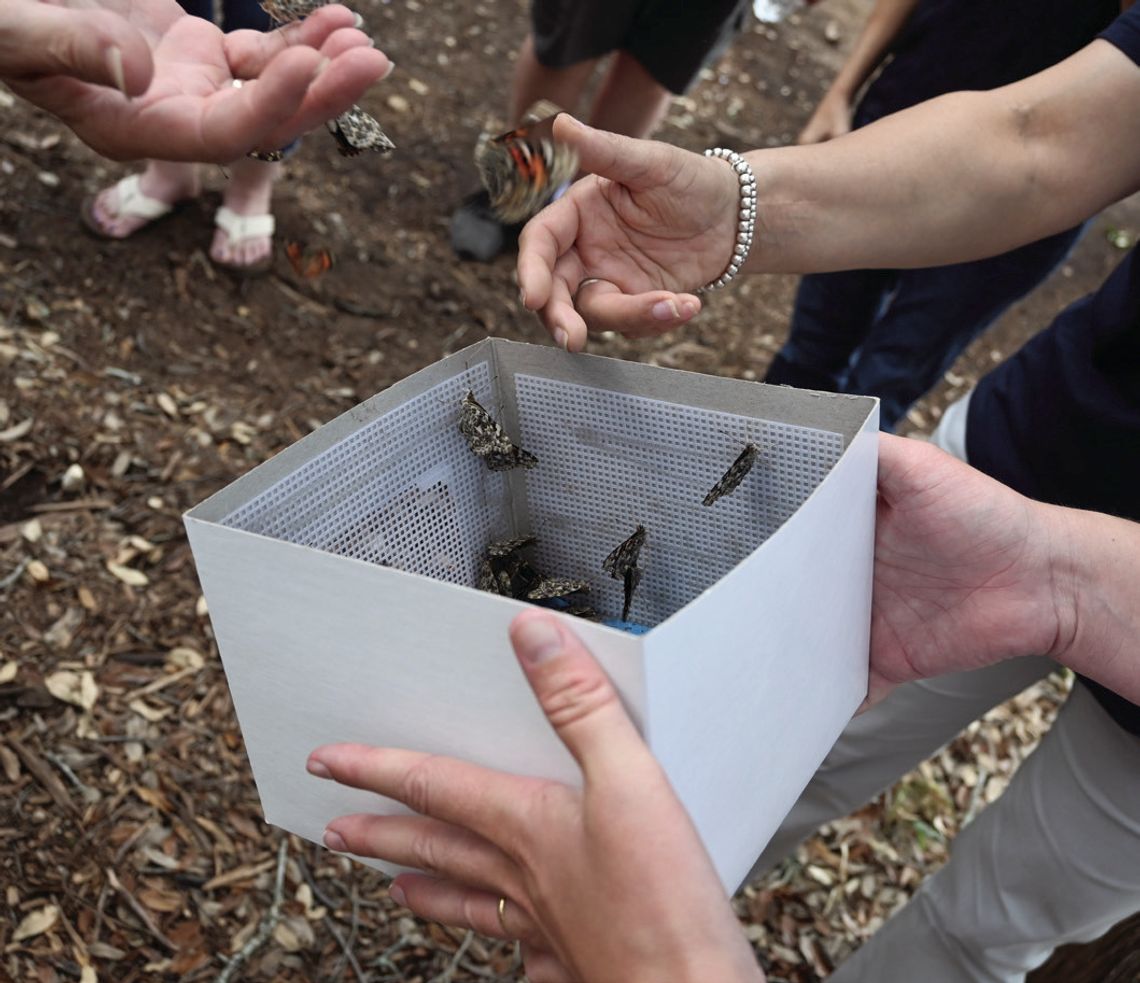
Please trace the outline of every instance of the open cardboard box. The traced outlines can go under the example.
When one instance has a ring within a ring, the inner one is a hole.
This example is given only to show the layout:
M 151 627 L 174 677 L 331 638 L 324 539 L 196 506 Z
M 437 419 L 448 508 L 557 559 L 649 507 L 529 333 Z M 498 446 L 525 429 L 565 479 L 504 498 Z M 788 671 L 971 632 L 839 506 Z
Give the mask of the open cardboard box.
M 544 719 L 508 645 L 507 625 L 525 604 L 474 589 L 488 542 L 533 533 L 535 564 L 548 573 L 591 581 L 591 603 L 608 616 L 620 615 L 624 588 L 601 571 L 601 560 L 640 524 L 648 530 L 630 619 L 652 629 L 640 636 L 563 614 L 601 662 L 689 811 L 728 890 L 738 886 L 866 693 L 879 408 L 875 399 L 805 392 L 488 339 L 434 364 L 348 411 L 188 512 L 185 521 L 267 821 L 318 843 L 327 821 L 343 812 L 401 810 L 391 801 L 307 776 L 305 758 L 318 745 L 342 740 L 423 749 L 514 772 L 578 782 L 577 768 Z M 539 463 L 534 469 L 493 472 L 469 449 L 456 424 L 468 389 Z M 701 500 L 749 441 L 761 449 L 754 468 L 734 492 L 706 508 Z

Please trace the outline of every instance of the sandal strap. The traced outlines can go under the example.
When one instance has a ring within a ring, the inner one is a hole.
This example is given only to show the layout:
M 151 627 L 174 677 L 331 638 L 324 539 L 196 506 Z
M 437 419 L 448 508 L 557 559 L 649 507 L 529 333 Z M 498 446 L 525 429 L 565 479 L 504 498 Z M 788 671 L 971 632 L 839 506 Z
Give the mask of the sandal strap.
M 215 225 L 225 232 L 232 245 L 250 238 L 261 238 L 272 237 L 275 230 L 275 218 L 272 214 L 250 215 L 241 215 L 223 205 L 217 211 L 215 217 Z
M 152 220 L 159 218 L 169 213 L 173 206 L 166 202 L 151 197 L 141 192 L 141 174 L 132 174 L 120 180 L 115 186 L 117 203 L 115 210 L 116 216 Z

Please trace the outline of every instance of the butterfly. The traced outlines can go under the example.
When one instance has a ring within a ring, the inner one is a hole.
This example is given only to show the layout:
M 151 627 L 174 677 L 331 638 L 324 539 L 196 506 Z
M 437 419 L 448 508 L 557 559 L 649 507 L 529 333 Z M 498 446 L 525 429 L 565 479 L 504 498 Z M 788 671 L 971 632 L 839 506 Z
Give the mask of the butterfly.
M 759 452 L 759 448 L 754 444 L 749 442 L 744 449 L 724 474 L 714 485 L 706 495 L 702 502 L 703 506 L 710 506 L 721 497 L 731 494 L 741 483 L 751 470 Z
M 624 599 L 622 620 L 627 621 L 634 593 L 641 580 L 642 572 L 637 565 L 640 553 L 646 539 L 646 529 L 639 523 L 634 533 L 610 552 L 602 564 L 602 569 L 614 579 L 623 579 Z
M 519 127 L 497 135 L 481 134 L 475 150 L 475 162 L 482 181 L 489 195 L 492 209 L 500 220 L 508 224 L 516 224 L 527 220 L 547 204 L 554 192 L 574 177 L 578 168 L 578 156 L 575 150 L 554 140 L 552 130 L 554 119 L 561 111 L 557 105 L 543 99 L 528 110 Z
M 300 277 L 307 279 L 313 279 L 328 271 L 333 265 L 333 257 L 328 250 L 321 248 L 305 249 L 298 241 L 288 241 L 285 246 L 285 253 L 288 260 L 295 273 Z
M 539 600 L 561 598 L 571 594 L 589 591 L 590 587 L 587 582 L 565 578 L 553 577 L 544 577 L 538 584 L 527 592 L 526 598 L 530 600 Z
M 483 458 L 489 470 L 496 471 L 510 470 L 517 467 L 532 469 L 539 461 L 534 455 L 515 445 L 499 425 L 475 398 L 473 392 L 469 390 L 462 403 L 459 424 L 459 428 L 471 449 L 478 457 Z
M 336 141 L 338 151 L 342 156 L 349 157 L 355 156 L 366 150 L 388 155 L 396 146 L 386 134 L 377 120 L 354 104 L 350 109 L 327 123 L 327 127 Z

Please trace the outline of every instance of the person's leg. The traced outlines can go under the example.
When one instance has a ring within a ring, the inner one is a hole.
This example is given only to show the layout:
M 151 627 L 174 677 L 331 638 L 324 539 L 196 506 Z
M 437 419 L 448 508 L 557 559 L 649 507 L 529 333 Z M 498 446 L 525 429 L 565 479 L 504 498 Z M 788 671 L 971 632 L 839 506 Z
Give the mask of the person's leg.
M 194 197 L 199 193 L 200 187 L 196 164 L 150 160 L 143 172 L 105 188 L 84 204 L 84 221 L 96 234 L 111 238 L 126 238 L 169 211 L 177 202 Z
M 951 674 L 900 686 L 879 703 L 853 718 L 749 873 L 749 880 L 761 875 L 792 852 L 797 845 L 825 823 L 850 814 L 936 751 L 988 710 L 1042 679 L 1056 664 L 1039 656 L 1011 660 L 980 670 Z
M 923 885 L 910 903 L 829 978 L 837 983 L 864 983 L 869 980 L 920 980 L 931 983 L 1019 983 L 1060 944 L 1093 940 L 1140 906 L 1140 740 L 1115 723 L 1083 685 L 1077 684 L 1049 733 L 1018 770 L 1006 792 L 955 838 L 950 861 Z
M 594 127 L 638 138 L 648 138 L 664 117 L 673 99 L 672 93 L 654 78 L 636 58 L 627 52 L 621 50 L 612 58 L 594 100 L 590 113 L 589 122 Z
M 272 240 L 271 203 L 273 186 L 284 165 L 243 158 L 228 166 L 229 178 L 223 193 L 223 209 L 219 211 L 219 225 L 210 248 L 210 257 L 219 264 L 240 269 L 258 269 L 267 265 L 272 255 Z M 228 223 L 220 217 L 226 212 L 238 217 L 237 223 Z M 226 229 L 227 223 L 235 226 Z
M 797 291 L 787 340 L 770 365 L 763 381 L 773 384 L 836 392 L 843 388 L 851 359 L 871 329 L 896 275 L 892 270 L 857 270 L 844 272 L 808 275 L 801 278 Z
M 543 98 L 570 112 L 576 112 L 584 90 L 600 58 L 589 58 L 564 67 L 548 67 L 539 61 L 535 51 L 535 40 L 533 34 L 528 34 L 517 57 L 509 102 L 509 122 L 512 126 L 517 124 L 532 105 Z
M 885 430 L 893 430 L 912 404 L 934 387 L 966 347 L 1009 308 L 1043 281 L 1067 255 L 1083 230 L 1079 227 L 983 261 L 900 272 L 895 287 L 852 361 L 842 391 L 880 397 L 880 425 Z

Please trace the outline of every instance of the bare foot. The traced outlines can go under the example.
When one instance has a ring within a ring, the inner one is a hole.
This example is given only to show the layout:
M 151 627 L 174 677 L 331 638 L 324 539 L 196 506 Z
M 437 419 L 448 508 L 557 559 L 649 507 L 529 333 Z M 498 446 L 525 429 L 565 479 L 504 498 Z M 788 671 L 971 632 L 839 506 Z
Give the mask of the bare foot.
M 152 161 L 139 177 L 138 190 L 145 197 L 170 207 L 182 200 L 194 197 L 199 193 L 200 187 L 196 166 L 192 164 Z M 160 216 L 132 208 L 130 202 L 121 202 L 120 185 L 116 183 L 100 192 L 91 203 L 90 218 L 101 233 L 111 238 L 126 238 Z
M 280 173 L 282 165 L 251 160 L 241 160 L 230 167 L 230 178 L 223 195 L 224 206 L 237 215 L 243 217 L 270 215 L 273 185 Z M 273 248 L 272 235 L 251 235 L 233 241 L 224 229 L 217 228 L 210 250 L 210 257 L 219 265 L 236 268 L 256 268 L 267 264 L 272 255 Z

